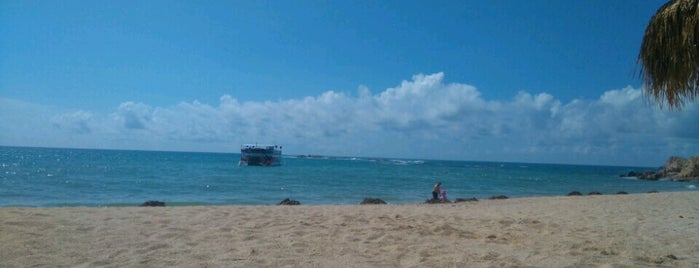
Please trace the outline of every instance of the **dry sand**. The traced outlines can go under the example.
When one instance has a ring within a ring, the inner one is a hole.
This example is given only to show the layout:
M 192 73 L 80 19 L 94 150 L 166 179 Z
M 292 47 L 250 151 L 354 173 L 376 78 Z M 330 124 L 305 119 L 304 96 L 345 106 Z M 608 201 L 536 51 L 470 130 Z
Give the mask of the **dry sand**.
M 0 208 L 0 267 L 295 267 L 673 267 L 699 267 L 699 192 L 681 192 L 603 196 L 553 197 L 493 200 L 453 204 L 314 206 L 229 206 L 94 208 L 77 207 L 65 208 Z

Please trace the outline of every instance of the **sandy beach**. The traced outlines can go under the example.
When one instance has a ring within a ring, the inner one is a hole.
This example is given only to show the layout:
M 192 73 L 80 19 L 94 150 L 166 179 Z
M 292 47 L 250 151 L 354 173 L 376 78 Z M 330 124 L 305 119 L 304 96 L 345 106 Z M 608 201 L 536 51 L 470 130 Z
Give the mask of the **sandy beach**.
M 699 192 L 620 195 L 525 198 L 471 202 L 452 204 L 296 206 L 204 206 L 182 207 L 134 207 L 0 208 L 0 267 L 337 267 L 699 267 Z

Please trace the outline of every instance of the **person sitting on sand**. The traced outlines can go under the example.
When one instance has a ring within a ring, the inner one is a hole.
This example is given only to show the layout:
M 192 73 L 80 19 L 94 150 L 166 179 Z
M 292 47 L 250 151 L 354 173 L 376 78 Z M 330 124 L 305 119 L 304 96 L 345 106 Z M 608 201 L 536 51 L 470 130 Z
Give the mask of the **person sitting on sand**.
M 447 200 L 446 193 L 448 191 L 444 190 L 441 190 L 440 201 L 444 202 L 445 201 Z
M 433 200 L 438 200 L 439 198 L 440 191 L 440 187 L 442 183 L 443 182 L 438 182 L 433 188 L 432 192 Z

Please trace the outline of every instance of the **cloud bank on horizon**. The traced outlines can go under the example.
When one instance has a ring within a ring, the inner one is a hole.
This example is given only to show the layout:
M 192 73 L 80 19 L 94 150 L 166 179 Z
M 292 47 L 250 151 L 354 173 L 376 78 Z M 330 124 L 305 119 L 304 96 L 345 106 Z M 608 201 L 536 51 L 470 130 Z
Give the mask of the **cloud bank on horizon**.
M 284 146 L 286 154 L 322 154 L 326 155 L 521 162 L 652 166 L 660 165 L 671 155 L 690 156 L 699 153 L 699 105 L 695 103 L 679 111 L 662 110 L 646 101 L 641 90 L 630 87 L 608 91 L 595 100 L 574 100 L 564 104 L 550 94 L 521 92 L 509 100 L 485 100 L 474 86 L 461 83 L 444 83 L 444 73 L 414 75 L 410 81 L 403 81 L 397 86 L 375 94 L 361 85 L 355 95 L 332 91 L 313 97 L 260 102 L 242 102 L 233 96 L 223 95 L 216 106 L 196 101 L 180 103 L 170 107 L 155 107 L 135 101 L 124 102 L 110 114 L 99 114 L 89 111 L 46 106 L 9 99 L 0 99 L 0 118 L 3 122 L 0 137 L 3 145 L 120 149 L 237 152 L 239 144 L 248 143 L 276 143 Z

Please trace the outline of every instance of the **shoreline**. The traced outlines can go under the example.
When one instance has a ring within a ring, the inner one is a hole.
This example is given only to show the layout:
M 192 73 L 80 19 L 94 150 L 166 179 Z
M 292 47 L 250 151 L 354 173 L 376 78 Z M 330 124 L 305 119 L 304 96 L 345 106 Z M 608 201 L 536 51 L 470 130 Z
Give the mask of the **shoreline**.
M 278 206 L 280 200 L 275 203 L 261 203 L 257 204 L 241 203 L 216 203 L 194 202 L 179 201 L 173 202 L 153 199 L 151 200 L 144 200 L 140 202 L 128 203 L 92 204 L 35 205 L 0 205 L 0 209 L 5 208 L 112 208 L 139 207 L 147 202 L 163 202 L 168 207 L 204 207 L 211 206 L 215 207 L 226 206 L 252 206 L 256 207 L 263 206 Z M 576 191 L 572 191 L 564 195 L 517 196 L 495 195 L 488 197 L 478 198 L 474 196 L 470 197 L 457 197 L 444 204 L 455 204 L 463 202 L 468 202 L 498 199 L 518 199 L 541 198 L 550 198 L 575 196 L 579 197 L 592 196 L 636 195 L 641 194 L 671 193 L 694 192 L 699 193 L 694 187 L 689 188 L 676 191 L 663 191 L 631 192 L 620 191 L 615 193 L 602 193 L 597 191 L 593 191 L 588 193 L 583 193 Z M 355 203 L 304 203 L 303 200 L 297 200 L 293 198 L 288 198 L 291 200 L 300 201 L 300 206 L 344 206 L 361 205 L 362 200 L 357 199 Z M 422 202 L 415 202 L 393 203 L 388 202 L 384 205 L 410 205 L 427 204 L 429 198 L 425 198 Z M 380 197 L 370 197 L 368 196 L 363 198 L 383 199 Z M 460 199 L 464 201 L 456 201 Z
M 156 207 L 0 207 L 0 266 L 18 267 L 29 266 L 94 266 L 117 267 L 128 266 L 167 267 L 172 266 L 261 267 L 278 266 L 301 267 L 403 267 L 446 266 L 469 267 L 514 266 L 557 267 L 568 266 L 699 267 L 696 251 L 699 246 L 699 191 L 619 195 L 529 197 L 444 204 L 324 205 L 278 206 L 274 205 L 224 205 Z

